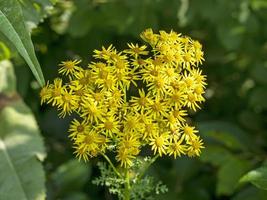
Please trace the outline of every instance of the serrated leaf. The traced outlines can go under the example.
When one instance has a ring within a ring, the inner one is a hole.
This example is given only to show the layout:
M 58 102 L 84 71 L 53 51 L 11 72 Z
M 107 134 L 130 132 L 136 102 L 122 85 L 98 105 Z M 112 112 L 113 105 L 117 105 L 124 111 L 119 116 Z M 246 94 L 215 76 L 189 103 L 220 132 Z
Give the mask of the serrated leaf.
M 20 200 L 40 200 L 45 199 L 45 178 L 41 163 L 45 156 L 43 142 L 40 136 L 36 122 L 33 117 L 33 115 L 23 102 L 14 98 L 14 102 L 2 108 L 0 115 L 0 161 L 1 159 L 0 166 L 0 199 L 11 200 L 19 199 Z
M 35 54 L 33 45 L 31 40 L 30 35 L 25 26 L 23 19 L 22 11 L 19 2 L 16 0 L 0 0 L 0 30 L 6 37 L 16 48 L 19 53 L 25 60 L 29 66 L 40 85 L 43 86 L 45 82 L 44 79 L 41 68 Z
M 249 172 L 240 179 L 240 183 L 244 183 L 249 182 L 256 186 L 257 187 L 261 189 L 267 190 L 267 166 L 264 166 L 253 170 Z

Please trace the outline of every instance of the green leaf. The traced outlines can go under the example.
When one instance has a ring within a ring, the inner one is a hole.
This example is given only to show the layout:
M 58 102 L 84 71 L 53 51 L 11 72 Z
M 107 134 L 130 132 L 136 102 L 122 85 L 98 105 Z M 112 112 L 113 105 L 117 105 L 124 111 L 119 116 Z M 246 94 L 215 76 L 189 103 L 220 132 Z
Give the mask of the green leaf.
M 266 80 L 267 72 L 267 66 L 262 64 L 263 65 L 258 65 L 252 68 L 251 71 L 251 75 L 254 79 L 256 81 L 261 84 L 267 84 L 267 78 Z
M 248 161 L 239 159 L 239 158 L 232 154 L 228 150 L 217 145 L 208 145 L 203 151 L 202 155 L 200 157 L 201 160 L 205 162 L 209 162 L 218 167 L 217 180 L 218 178 L 216 189 L 216 193 L 219 195 L 228 195 L 232 194 L 235 190 L 238 184 L 239 178 L 249 169 L 250 165 Z
M 76 158 L 65 163 L 58 167 L 56 171 L 52 174 L 52 179 L 54 183 L 54 184 L 58 189 L 61 196 L 69 196 L 65 194 L 67 190 L 69 194 L 70 192 L 80 191 L 87 181 L 89 180 L 91 172 L 91 165 L 87 163 L 81 162 L 79 162 Z
M 9 48 L 5 45 L 6 44 L 0 41 L 0 60 L 10 59 L 10 52 Z
M 224 148 L 221 147 L 217 145 L 211 145 L 207 144 L 207 146 L 203 151 L 201 157 L 200 155 L 200 160 L 204 161 L 205 162 L 209 162 L 216 166 L 220 166 L 227 162 L 228 160 L 233 158 L 233 156 L 229 151 Z
M 250 140 L 246 133 L 238 126 L 232 123 L 227 122 L 223 121 L 205 121 L 207 122 L 202 122 L 198 124 L 198 128 L 199 128 L 201 134 L 205 137 L 215 140 L 215 141 L 223 144 L 227 147 L 234 150 L 242 150 L 246 151 L 249 148 Z
M 40 161 L 43 161 L 45 157 L 43 142 L 39 134 L 38 128 L 31 112 L 21 100 L 14 98 L 12 103 L 2 108 L 0 115 L 0 161 L 0 180 L 1 184 L 0 191 L 0 199 L 11 200 L 18 199 L 20 200 L 45 199 L 45 176 Z
M 228 195 L 232 194 L 235 190 L 238 184 L 238 182 L 240 178 L 249 168 L 250 166 L 248 161 L 239 159 L 240 158 L 234 157 L 233 158 L 226 161 L 220 168 L 218 172 L 218 181 L 217 185 L 216 192 L 218 195 Z
M 262 190 L 252 186 L 253 185 L 246 187 L 238 192 L 233 198 L 230 199 L 232 200 L 266 200 L 267 192 L 266 190 Z
M 25 20 L 26 25 L 29 30 L 36 28 L 40 21 L 41 23 L 45 17 L 46 18 L 49 14 L 51 14 L 54 4 L 58 1 L 56 0 L 20 0 L 21 6 Z
M 264 0 L 251 0 L 251 5 L 253 9 L 257 11 L 258 10 L 262 9 L 266 9 L 267 7 L 267 2 Z
M 0 93 L 4 93 L 5 95 L 9 96 L 14 94 L 16 90 L 16 79 L 13 70 L 11 62 L 7 60 L 5 60 L 0 62 Z
M 45 178 L 43 169 L 40 161 L 43 161 L 45 157 L 44 145 L 38 129 L 37 124 L 30 110 L 16 93 L 16 81 L 11 62 L 7 60 L 0 62 L 0 141 L 0 184 L 0 199 L 11 200 L 19 199 L 20 200 L 40 200 L 45 199 Z
M 22 11 L 20 5 L 17 0 L 0 0 L 0 30 L 6 37 L 16 48 L 20 54 L 25 60 L 31 69 L 35 77 L 42 87 L 45 83 L 41 68 L 35 54 L 33 45 L 30 36 L 29 32 L 27 30 L 23 21 L 23 16 Z
M 249 172 L 240 179 L 240 183 L 245 183 L 249 182 L 256 186 L 257 187 L 261 189 L 267 190 L 267 166 L 262 166 L 262 167 L 255 169 Z
M 258 87 L 252 90 L 250 95 L 249 98 L 249 102 L 250 106 L 252 106 L 257 112 L 262 111 L 267 109 L 266 98 L 267 100 L 267 91 L 265 87 Z

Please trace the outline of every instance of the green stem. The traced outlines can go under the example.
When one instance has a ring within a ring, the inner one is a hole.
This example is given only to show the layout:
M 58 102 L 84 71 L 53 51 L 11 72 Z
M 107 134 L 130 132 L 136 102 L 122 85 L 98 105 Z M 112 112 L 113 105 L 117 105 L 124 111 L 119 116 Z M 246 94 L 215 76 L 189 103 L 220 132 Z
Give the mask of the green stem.
M 107 161 L 110 165 L 116 174 L 121 178 L 123 178 L 121 174 L 118 172 L 116 168 L 108 157 L 109 156 L 107 156 L 104 154 L 101 155 L 107 160 Z
M 130 200 L 130 188 L 131 190 L 130 181 L 129 175 L 129 171 L 126 167 L 125 172 L 125 185 L 124 196 L 124 200 Z
M 139 174 L 138 179 L 138 181 L 143 177 L 147 169 L 156 161 L 159 156 L 159 154 L 157 155 L 151 159 L 149 163 L 145 166 L 143 171 Z

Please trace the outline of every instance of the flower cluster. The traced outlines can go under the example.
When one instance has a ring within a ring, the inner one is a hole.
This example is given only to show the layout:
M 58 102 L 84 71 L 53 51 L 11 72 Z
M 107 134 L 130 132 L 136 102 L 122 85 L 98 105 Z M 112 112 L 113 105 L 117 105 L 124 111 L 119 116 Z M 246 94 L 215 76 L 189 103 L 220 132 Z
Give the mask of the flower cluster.
M 188 110 L 195 111 L 200 108 L 200 104 L 205 100 L 203 96 L 206 84 L 206 77 L 199 68 L 204 60 L 203 56 L 202 45 L 197 41 L 172 31 L 168 33 L 162 30 L 157 34 L 150 29 L 146 29 L 140 36 L 149 46 L 130 43 L 125 51 L 117 51 L 114 46 L 104 47 L 100 50 L 94 50 L 95 61 L 90 63 L 86 69 L 80 67 L 80 61 L 76 60 L 62 62 L 59 66 L 59 73 L 64 76 L 64 81 L 60 78 L 56 78 L 51 84 L 47 83 L 40 92 L 41 102 L 50 104 L 59 110 L 59 116 L 63 117 L 73 113 L 76 118 L 71 122 L 69 130 L 69 137 L 73 141 L 75 152 L 79 159 L 83 158 L 86 162 L 90 158 L 99 155 L 104 155 L 109 151 L 116 153 L 116 159 L 122 167 L 128 167 L 132 165 L 133 161 L 140 153 L 143 147 L 147 146 L 151 148 L 152 152 L 160 156 L 167 155 L 177 158 L 182 155 L 199 156 L 203 147 L 203 142 L 197 134 L 198 130 L 187 123 Z

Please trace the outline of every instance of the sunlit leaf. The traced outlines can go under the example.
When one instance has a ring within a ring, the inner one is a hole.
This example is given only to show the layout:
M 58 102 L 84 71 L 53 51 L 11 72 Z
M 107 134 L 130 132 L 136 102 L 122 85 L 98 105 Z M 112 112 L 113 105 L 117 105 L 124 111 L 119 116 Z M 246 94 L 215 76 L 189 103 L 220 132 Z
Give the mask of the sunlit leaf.
M 267 166 L 262 166 L 262 167 L 255 169 L 249 172 L 240 179 L 240 183 L 244 183 L 249 182 L 256 186 L 257 187 L 261 189 L 267 190 Z
M 0 118 L 0 161 L 0 180 L 1 184 L 0 191 L 0 199 L 12 200 L 13 199 L 27 200 L 38 199 L 45 199 L 45 188 L 44 184 L 45 180 L 44 174 L 41 163 L 45 156 L 43 142 L 41 138 L 35 121 L 31 112 L 30 111 L 21 100 L 14 100 L 14 102 L 1 109 Z
M 7 60 L 5 60 L 0 62 L 0 93 L 4 94 L 8 96 L 15 93 L 16 89 L 16 81 L 11 62 Z
M 35 77 L 41 86 L 45 83 L 41 68 L 35 54 L 33 45 L 31 40 L 30 35 L 25 26 L 23 19 L 22 11 L 19 2 L 16 0 L 0 0 L 0 32 L 2 32 L 16 48 L 19 53 L 25 60 L 31 69 Z

